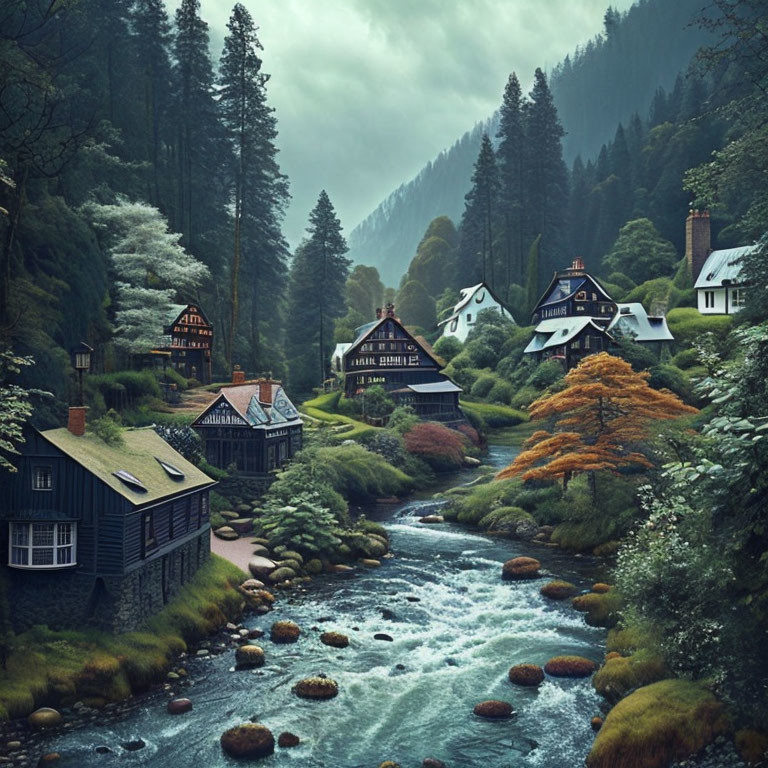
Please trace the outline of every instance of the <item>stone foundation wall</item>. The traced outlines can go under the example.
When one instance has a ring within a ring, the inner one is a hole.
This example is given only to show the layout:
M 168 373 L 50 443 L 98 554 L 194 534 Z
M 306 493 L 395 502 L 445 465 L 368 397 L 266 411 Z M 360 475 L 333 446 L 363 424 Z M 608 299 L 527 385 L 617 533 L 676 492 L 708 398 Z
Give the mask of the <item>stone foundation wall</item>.
M 206 527 L 199 535 L 173 551 L 149 561 L 124 576 L 108 576 L 98 577 L 80 573 L 76 570 L 32 571 L 7 568 L 5 578 L 14 631 L 18 633 L 38 624 L 44 624 L 53 629 L 78 629 L 89 627 L 122 634 L 138 629 L 150 618 L 164 608 L 210 556 L 210 530 Z

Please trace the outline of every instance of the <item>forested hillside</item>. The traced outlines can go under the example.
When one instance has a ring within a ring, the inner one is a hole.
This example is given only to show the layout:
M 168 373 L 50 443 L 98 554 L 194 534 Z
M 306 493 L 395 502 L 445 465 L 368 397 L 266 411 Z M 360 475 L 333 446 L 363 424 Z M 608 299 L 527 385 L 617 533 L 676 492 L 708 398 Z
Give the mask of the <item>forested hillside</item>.
M 605 30 L 554 69 L 549 79 L 554 101 L 564 129 L 563 154 L 569 164 L 580 154 L 586 161 L 598 153 L 602 144 L 610 140 L 619 122 L 628 123 L 635 113 L 645 120 L 658 89 L 670 90 L 698 47 L 708 38 L 708 31 L 690 23 L 702 4 L 697 0 L 669 3 L 662 0 L 640 0 L 623 16 L 609 8 L 605 18 Z M 404 272 L 429 221 L 440 215 L 446 215 L 458 223 L 464 204 L 464 196 L 469 189 L 473 163 L 478 153 L 483 132 L 487 132 L 494 141 L 499 119 L 497 112 L 487 121 L 476 126 L 424 168 L 414 179 L 400 187 L 349 235 L 350 257 L 356 262 L 376 266 L 387 284 L 396 285 Z M 529 73 L 518 73 L 523 81 Z

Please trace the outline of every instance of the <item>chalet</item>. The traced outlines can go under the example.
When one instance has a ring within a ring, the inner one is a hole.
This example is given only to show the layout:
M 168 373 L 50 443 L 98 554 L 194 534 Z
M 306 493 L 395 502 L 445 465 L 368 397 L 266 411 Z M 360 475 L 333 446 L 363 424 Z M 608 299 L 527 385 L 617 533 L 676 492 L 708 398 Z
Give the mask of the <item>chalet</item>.
M 122 430 L 122 441 L 112 444 L 85 432 L 85 408 L 70 408 L 69 427 L 38 432 L 30 429 L 17 460 L 18 472 L 4 475 L 0 481 L 0 536 L 6 565 L 5 578 L 16 632 L 43 623 L 55 629 L 93 627 L 118 633 L 136 630 L 150 617 L 160 611 L 210 556 L 209 491 L 216 483 L 178 453 L 150 428 Z
M 443 336 L 453 336 L 463 343 L 476 322 L 479 312 L 488 309 L 497 311 L 503 316 L 514 322 L 510 312 L 505 306 L 495 295 L 489 286 L 484 282 L 471 287 L 462 289 L 460 301 L 455 305 L 452 313 L 449 317 L 438 324 L 443 327 Z
M 440 371 L 444 368 L 425 343 L 410 334 L 395 315 L 393 306 L 389 304 L 385 310 L 377 309 L 377 319 L 357 329 L 357 337 L 343 355 L 345 397 L 364 397 L 365 390 L 372 385 L 382 385 L 398 403 L 411 406 L 417 414 L 423 418 L 446 422 L 462 421 L 463 417 L 458 404 L 460 388 Z
M 703 314 L 735 314 L 745 306 L 745 285 L 741 275 L 741 261 L 742 257 L 755 251 L 758 246 L 754 245 L 721 250 L 711 250 L 711 232 L 709 211 L 691 210 L 686 220 L 686 257 L 692 276 L 697 296 L 698 311 Z
M 185 378 L 194 378 L 207 385 L 212 379 L 213 327 L 198 304 L 178 304 L 172 306 L 163 329 L 164 336 L 159 347 L 159 351 L 170 352 L 172 366 Z
M 236 369 L 233 376 L 233 384 L 222 387 L 214 400 L 197 418 L 192 425 L 203 441 L 206 460 L 214 466 L 223 469 L 234 466 L 239 474 L 251 476 L 268 484 L 273 477 L 268 473 L 284 464 L 302 448 L 303 423 L 297 410 L 287 396 L 280 382 L 264 379 L 246 381 L 243 372 Z

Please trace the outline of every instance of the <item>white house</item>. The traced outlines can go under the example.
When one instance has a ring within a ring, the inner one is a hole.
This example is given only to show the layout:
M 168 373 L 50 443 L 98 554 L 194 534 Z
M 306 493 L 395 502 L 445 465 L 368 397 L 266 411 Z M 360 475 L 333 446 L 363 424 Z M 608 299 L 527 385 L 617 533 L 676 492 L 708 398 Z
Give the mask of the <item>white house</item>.
M 510 312 L 494 294 L 488 285 L 483 282 L 472 287 L 461 289 L 461 299 L 455 306 L 452 313 L 449 317 L 438 324 L 443 327 L 443 336 L 453 336 L 463 343 L 476 322 L 479 312 L 488 309 L 494 309 L 498 311 L 505 317 L 514 322 Z
M 757 246 L 743 246 L 729 249 L 712 251 L 704 263 L 695 282 L 698 309 L 701 314 L 733 314 L 739 312 L 745 305 L 745 289 L 741 277 L 741 257 L 754 251 Z

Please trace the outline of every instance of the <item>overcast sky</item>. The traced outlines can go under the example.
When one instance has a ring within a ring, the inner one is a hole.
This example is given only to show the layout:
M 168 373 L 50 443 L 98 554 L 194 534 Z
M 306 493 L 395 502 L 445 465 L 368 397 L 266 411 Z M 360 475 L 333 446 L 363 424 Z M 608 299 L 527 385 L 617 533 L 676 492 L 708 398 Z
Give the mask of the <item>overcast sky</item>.
M 283 229 L 293 247 L 302 237 L 309 212 L 323 187 L 328 192 L 347 234 L 388 194 L 480 120 L 487 118 L 498 106 L 508 74 L 515 70 L 528 91 L 535 66 L 549 69 L 602 28 L 602 16 L 608 4 L 625 11 L 633 0 L 511 0 L 241 0 L 255 18 L 263 47 L 264 70 L 272 76 L 267 90 L 278 119 L 281 168 L 290 177 L 292 201 Z M 201 0 L 203 18 L 210 24 L 214 57 L 217 61 L 233 0 Z M 172 9 L 179 0 L 169 0 Z

